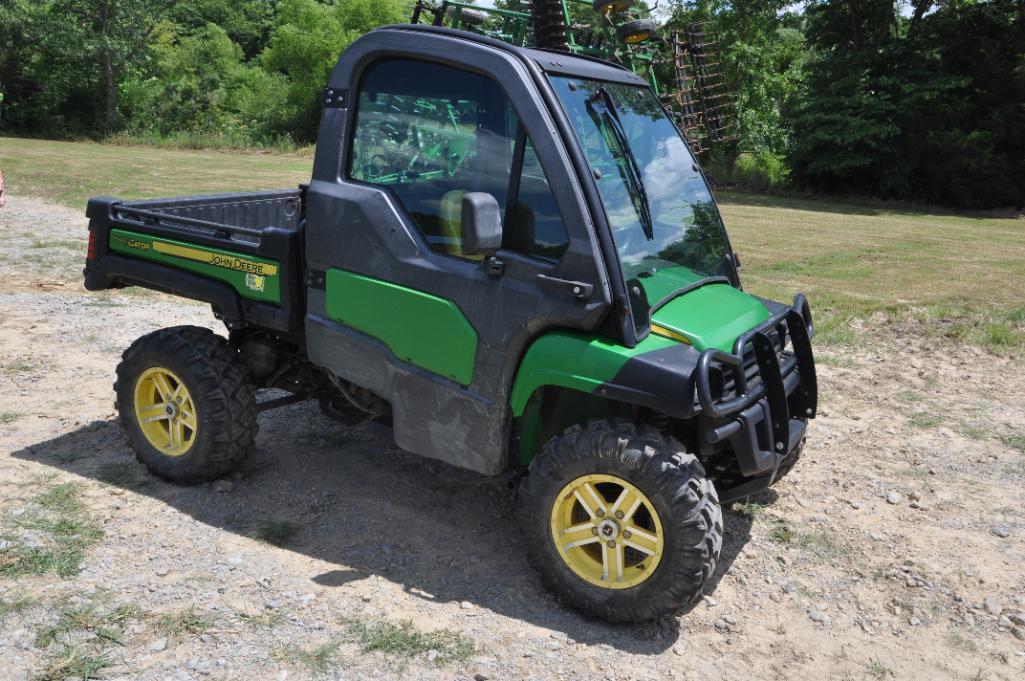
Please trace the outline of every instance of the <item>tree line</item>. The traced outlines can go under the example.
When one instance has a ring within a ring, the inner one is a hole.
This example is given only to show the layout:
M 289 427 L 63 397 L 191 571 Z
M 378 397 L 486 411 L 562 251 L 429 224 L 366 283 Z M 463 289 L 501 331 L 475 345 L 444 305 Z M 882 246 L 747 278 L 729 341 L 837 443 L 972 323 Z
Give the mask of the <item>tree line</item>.
M 671 0 L 659 10 L 668 15 L 669 27 L 711 18 L 718 30 L 726 76 L 736 99 L 736 140 L 715 150 L 708 164 L 718 177 L 756 188 L 792 188 L 835 195 L 849 194 L 977 208 L 1025 205 L 1025 0 Z M 408 21 L 412 0 L 0 0 L 0 90 L 4 95 L 2 131 L 53 137 L 111 137 L 188 146 L 290 147 L 312 143 L 317 131 L 320 92 L 339 53 L 356 38 L 378 25 Z

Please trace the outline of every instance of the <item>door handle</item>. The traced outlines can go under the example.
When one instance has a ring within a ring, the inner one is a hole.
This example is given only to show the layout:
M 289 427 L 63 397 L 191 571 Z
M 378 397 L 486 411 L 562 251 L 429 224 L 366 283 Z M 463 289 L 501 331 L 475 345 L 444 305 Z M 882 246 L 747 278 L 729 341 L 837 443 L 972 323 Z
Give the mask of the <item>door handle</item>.
M 579 300 L 587 300 L 592 296 L 594 288 L 593 284 L 559 278 L 543 274 L 537 274 L 538 285 L 543 289 L 562 293 L 566 293 Z

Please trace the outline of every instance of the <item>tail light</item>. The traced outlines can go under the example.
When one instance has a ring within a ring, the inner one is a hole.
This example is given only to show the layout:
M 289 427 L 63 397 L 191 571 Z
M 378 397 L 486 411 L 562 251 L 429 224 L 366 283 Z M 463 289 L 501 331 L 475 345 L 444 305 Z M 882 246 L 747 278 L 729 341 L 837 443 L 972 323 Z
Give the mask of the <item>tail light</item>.
M 86 259 L 87 263 L 91 263 L 93 261 L 95 253 L 95 235 L 94 231 L 90 228 L 87 246 L 87 255 Z

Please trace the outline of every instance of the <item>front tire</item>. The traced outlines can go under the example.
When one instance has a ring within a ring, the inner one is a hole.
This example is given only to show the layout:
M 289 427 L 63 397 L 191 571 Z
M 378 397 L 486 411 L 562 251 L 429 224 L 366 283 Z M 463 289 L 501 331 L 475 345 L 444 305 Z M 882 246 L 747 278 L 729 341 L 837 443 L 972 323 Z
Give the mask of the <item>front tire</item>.
M 723 519 L 715 488 L 695 456 L 686 453 L 679 442 L 649 427 L 596 421 L 585 429 L 577 426 L 549 442 L 532 464 L 520 490 L 520 514 L 529 545 L 529 555 L 547 587 L 567 604 L 587 615 L 615 622 L 642 622 L 673 614 L 696 601 L 713 572 L 722 546 Z
M 159 330 L 137 339 L 124 353 L 117 369 L 116 404 L 123 430 L 140 460 L 157 476 L 177 483 L 193 483 L 217 479 L 235 468 L 252 447 L 258 430 L 254 390 L 243 362 L 225 339 L 204 328 L 183 326 Z

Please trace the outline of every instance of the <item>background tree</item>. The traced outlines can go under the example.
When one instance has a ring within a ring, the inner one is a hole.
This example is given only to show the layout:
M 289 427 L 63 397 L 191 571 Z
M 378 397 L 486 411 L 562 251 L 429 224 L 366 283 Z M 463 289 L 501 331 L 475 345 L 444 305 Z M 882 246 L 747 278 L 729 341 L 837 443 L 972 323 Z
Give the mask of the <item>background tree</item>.
M 667 33 L 692 21 L 711 20 L 720 39 L 723 70 L 736 101 L 736 140 L 703 160 L 716 178 L 748 188 L 796 187 L 808 191 L 934 202 L 964 207 L 1022 206 L 1025 195 L 1025 0 L 669 0 Z M 103 138 L 115 134 L 146 142 L 207 146 L 298 145 L 314 141 L 320 114 L 320 95 L 338 55 L 357 37 L 382 24 L 408 21 L 412 0 L 0 0 L 0 83 L 5 95 L 3 129 L 23 134 Z M 496 0 L 502 6 L 523 8 L 523 0 Z M 669 71 L 661 73 L 663 87 L 672 83 Z

